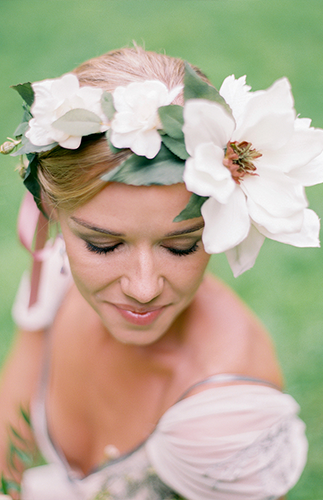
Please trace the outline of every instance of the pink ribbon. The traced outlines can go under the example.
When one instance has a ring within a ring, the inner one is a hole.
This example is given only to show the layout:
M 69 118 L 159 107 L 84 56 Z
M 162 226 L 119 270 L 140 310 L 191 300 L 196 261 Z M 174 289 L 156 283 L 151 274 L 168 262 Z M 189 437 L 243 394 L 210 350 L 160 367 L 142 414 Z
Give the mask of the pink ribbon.
M 24 198 L 20 208 L 18 219 L 18 235 L 21 242 L 26 249 L 32 254 L 33 260 L 31 275 L 31 287 L 29 303 L 30 308 L 37 300 L 40 276 L 41 272 L 42 262 L 46 255 L 48 248 L 44 248 L 48 237 L 48 233 L 49 223 L 45 216 L 41 213 L 37 206 L 31 193 L 28 191 Z M 34 242 L 34 250 L 32 249 Z
M 45 257 L 46 251 L 44 248 L 48 234 L 48 221 L 38 208 L 31 193 L 28 191 L 25 196 L 21 205 L 18 217 L 18 234 L 20 241 L 23 245 L 32 255 L 34 260 L 41 260 Z M 35 240 L 35 249 L 33 249 L 34 238 Z

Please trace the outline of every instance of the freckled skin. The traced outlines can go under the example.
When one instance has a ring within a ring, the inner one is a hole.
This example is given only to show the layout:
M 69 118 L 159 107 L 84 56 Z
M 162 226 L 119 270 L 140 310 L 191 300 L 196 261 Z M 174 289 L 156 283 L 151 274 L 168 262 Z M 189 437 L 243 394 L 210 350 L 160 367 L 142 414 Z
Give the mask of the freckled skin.
M 175 320 L 190 303 L 201 283 L 209 258 L 205 251 L 201 240 L 202 228 L 192 233 L 169 237 L 165 236 L 175 231 L 190 229 L 202 224 L 202 218 L 176 223 L 172 221 L 187 203 L 190 195 L 182 184 L 170 186 L 136 187 L 112 183 L 88 203 L 71 214 L 60 212 L 59 218 L 66 245 L 74 280 L 83 296 L 99 315 L 110 334 L 122 342 L 133 343 L 139 345 L 154 342 L 164 335 Z M 156 308 L 164 308 L 155 322 L 145 328 L 141 328 L 124 320 L 116 309 L 115 305 L 134 310 Z M 118 245 L 112 252 L 98 254 L 87 249 L 84 238 L 91 242 L 97 242 L 100 247 Z M 190 254 L 181 256 L 171 253 L 168 247 L 183 250 L 189 249 L 196 243 L 197 249 Z M 114 234 L 118 233 L 125 236 L 119 237 L 104 234 L 89 230 L 89 226 L 109 230 Z

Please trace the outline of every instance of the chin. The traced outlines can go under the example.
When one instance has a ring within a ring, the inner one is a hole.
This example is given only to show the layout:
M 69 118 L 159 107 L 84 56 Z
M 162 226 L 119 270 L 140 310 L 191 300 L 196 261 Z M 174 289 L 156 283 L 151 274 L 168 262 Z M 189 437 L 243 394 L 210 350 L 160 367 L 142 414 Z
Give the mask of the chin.
M 160 333 L 146 331 L 120 332 L 113 332 L 113 330 L 110 334 L 116 341 L 126 345 L 141 346 L 149 346 L 159 341 L 164 336 L 164 332 Z

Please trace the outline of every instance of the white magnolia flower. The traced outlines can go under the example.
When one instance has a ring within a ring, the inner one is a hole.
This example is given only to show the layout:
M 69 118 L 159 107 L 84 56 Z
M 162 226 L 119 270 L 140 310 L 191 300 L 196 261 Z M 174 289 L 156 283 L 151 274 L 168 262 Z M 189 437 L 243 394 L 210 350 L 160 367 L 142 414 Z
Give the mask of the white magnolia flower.
M 121 86 L 117 87 L 113 93 L 114 105 L 116 112 L 111 124 L 111 142 L 117 148 L 129 148 L 136 154 L 140 156 L 144 156 L 150 159 L 156 156 L 160 149 L 161 145 L 161 139 L 158 129 L 162 128 L 158 113 L 158 107 L 165 106 L 171 104 L 183 87 L 178 86 L 169 91 L 164 83 L 156 80 L 148 80 L 143 82 L 134 82 L 125 87 Z
M 207 253 L 226 253 L 235 277 L 253 266 L 265 237 L 296 246 L 319 246 L 319 220 L 316 214 L 307 208 L 307 201 L 303 186 L 323 183 L 323 154 L 323 130 L 310 128 L 310 120 L 296 118 L 289 81 L 285 78 L 277 81 L 267 91 L 250 92 L 244 77 L 237 79 L 230 75 L 223 83 L 220 93 L 232 109 L 233 118 L 220 104 L 200 99 L 188 100 L 184 108 L 184 131 L 186 147 L 190 157 L 186 162 L 184 180 L 188 189 L 198 195 L 211 197 L 202 205 L 202 214 L 205 221 L 203 240 Z
M 29 128 L 25 135 L 33 145 L 40 146 L 44 146 L 56 142 L 61 146 L 68 149 L 77 149 L 81 143 L 82 135 L 71 135 L 53 126 L 54 122 L 71 110 L 80 109 L 90 111 L 101 118 L 102 124 L 99 131 L 103 132 L 108 129 L 107 120 L 101 108 L 101 99 L 103 91 L 97 88 L 88 86 L 80 87 L 78 79 L 74 74 L 67 74 L 62 77 L 57 79 L 48 79 L 40 82 L 36 82 L 32 84 L 35 96 L 34 102 L 31 108 L 31 112 L 33 116 L 29 123 Z

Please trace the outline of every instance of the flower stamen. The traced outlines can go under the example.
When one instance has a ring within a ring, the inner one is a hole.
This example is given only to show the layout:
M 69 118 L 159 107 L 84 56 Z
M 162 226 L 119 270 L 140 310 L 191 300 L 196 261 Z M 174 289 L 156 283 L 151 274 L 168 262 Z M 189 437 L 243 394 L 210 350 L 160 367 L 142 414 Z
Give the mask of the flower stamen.
M 256 175 L 256 168 L 253 161 L 263 155 L 256 150 L 251 148 L 252 144 L 250 142 L 244 141 L 239 143 L 236 141 L 234 142 L 228 142 L 225 151 L 225 155 L 223 161 L 223 165 L 229 169 L 231 173 L 233 179 L 238 185 L 246 174 L 252 175 Z

